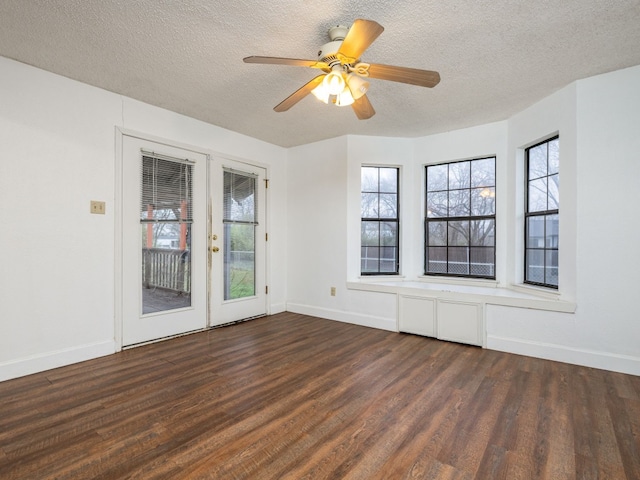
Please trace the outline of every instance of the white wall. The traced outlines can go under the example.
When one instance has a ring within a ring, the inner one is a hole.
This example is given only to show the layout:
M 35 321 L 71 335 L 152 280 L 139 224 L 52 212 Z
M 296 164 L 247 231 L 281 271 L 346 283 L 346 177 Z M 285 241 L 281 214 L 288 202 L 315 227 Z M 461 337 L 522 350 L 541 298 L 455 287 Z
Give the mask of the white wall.
M 337 320 L 391 330 L 395 330 L 395 296 L 347 290 L 348 264 L 359 271 L 359 244 L 357 244 L 357 257 L 347 255 L 347 245 L 359 240 L 359 222 L 348 221 L 348 212 L 353 209 L 353 201 L 348 201 L 348 193 L 357 199 L 356 219 L 359 219 L 360 189 L 360 174 L 358 162 L 356 190 L 347 191 L 348 173 L 354 160 L 349 158 L 349 153 L 353 151 L 352 142 L 358 143 L 358 138 L 342 137 L 289 149 L 288 186 L 287 185 L 289 230 L 288 241 L 287 310 Z M 331 286 L 336 287 L 336 296 L 330 296 Z M 392 164 L 396 163 L 396 159 L 392 156 L 387 160 Z M 369 156 L 361 152 L 370 161 Z
M 578 82 L 578 207 L 577 211 L 578 235 L 577 255 L 578 259 L 579 337 L 586 348 L 640 358 L 640 253 L 638 249 L 640 236 L 640 183 L 640 66 Z
M 272 313 L 285 309 L 286 242 L 286 150 L 278 147 L 6 59 L 0 58 L 0 191 L 3 259 L 0 280 L 0 380 L 14 377 L 114 352 L 115 192 L 115 147 L 116 127 L 130 130 L 265 165 L 269 170 L 272 187 L 269 191 L 270 227 L 270 300 Z M 106 216 L 89 214 L 89 200 L 106 200 Z

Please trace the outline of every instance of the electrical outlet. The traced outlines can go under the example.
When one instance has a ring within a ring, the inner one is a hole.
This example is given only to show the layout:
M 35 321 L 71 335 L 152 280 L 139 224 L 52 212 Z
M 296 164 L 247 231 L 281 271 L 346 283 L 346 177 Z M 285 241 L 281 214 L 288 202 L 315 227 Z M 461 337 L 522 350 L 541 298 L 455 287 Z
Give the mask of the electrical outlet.
M 331 296 L 336 296 L 336 287 L 331 287 L 330 292 Z
M 105 202 L 101 201 L 93 201 L 93 199 L 90 203 L 90 213 L 93 214 L 100 214 L 104 215 L 106 210 L 106 206 Z

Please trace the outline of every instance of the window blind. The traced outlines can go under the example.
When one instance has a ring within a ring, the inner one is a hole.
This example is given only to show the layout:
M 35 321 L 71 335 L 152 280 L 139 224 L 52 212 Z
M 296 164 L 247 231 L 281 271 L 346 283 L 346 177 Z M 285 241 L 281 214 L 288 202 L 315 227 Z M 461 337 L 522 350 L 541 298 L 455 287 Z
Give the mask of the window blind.
M 257 210 L 256 185 L 256 176 L 252 174 L 225 169 L 224 176 L 223 223 L 249 224 L 258 225 Z
M 141 223 L 157 223 L 161 222 L 178 223 L 193 223 L 193 203 L 192 199 L 193 179 L 193 171 L 194 165 L 189 161 L 154 155 L 148 155 L 143 152 L 141 167 L 141 192 L 140 219 Z

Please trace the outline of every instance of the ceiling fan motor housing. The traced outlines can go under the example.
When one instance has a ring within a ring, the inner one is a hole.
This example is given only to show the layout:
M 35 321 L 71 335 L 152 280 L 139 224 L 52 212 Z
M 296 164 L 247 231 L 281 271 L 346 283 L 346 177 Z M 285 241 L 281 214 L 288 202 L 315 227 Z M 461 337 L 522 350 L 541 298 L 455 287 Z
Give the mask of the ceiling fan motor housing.
M 337 54 L 346 36 L 349 31 L 349 27 L 339 25 L 329 29 L 328 34 L 331 41 L 323 45 L 318 52 L 318 60 L 327 64 L 331 67 L 341 62 L 340 60 L 336 54 Z
M 329 29 L 328 34 L 331 41 L 343 41 L 346 37 L 346 36 L 350 28 L 342 25 L 338 25 Z
M 342 40 L 338 40 L 336 41 L 332 41 L 325 44 L 321 47 L 318 53 L 318 61 L 326 63 L 330 66 L 333 66 L 333 64 L 340 63 L 340 61 L 336 54 L 339 50 L 342 44 Z

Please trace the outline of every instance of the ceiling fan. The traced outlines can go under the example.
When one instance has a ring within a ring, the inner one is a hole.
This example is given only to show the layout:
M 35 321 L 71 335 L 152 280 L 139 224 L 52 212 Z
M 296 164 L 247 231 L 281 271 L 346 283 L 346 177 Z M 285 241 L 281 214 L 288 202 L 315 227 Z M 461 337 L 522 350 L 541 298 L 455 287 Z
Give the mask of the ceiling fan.
M 308 67 L 324 71 L 292 94 L 274 108 L 276 112 L 286 111 L 310 93 L 325 103 L 341 106 L 351 105 L 357 117 L 362 120 L 370 118 L 376 113 L 366 95 L 369 85 L 367 77 L 404 83 L 431 88 L 439 84 L 440 78 L 439 72 L 403 67 L 365 63 L 360 62 L 360 56 L 385 29 L 373 20 L 357 19 L 350 28 L 343 26 L 332 27 L 329 31 L 330 42 L 322 46 L 318 53 L 318 60 L 309 60 L 260 56 L 250 56 L 243 59 L 245 63 L 274 64 Z

